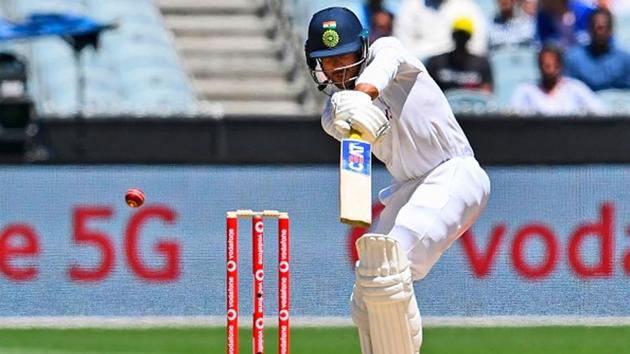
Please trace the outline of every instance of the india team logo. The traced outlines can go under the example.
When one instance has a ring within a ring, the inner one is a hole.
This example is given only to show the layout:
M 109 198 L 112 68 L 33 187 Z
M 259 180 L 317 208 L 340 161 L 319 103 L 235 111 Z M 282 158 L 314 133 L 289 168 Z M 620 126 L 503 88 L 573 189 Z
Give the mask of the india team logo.
M 329 30 L 324 31 L 322 39 L 325 46 L 331 48 L 335 47 L 339 44 L 340 38 L 338 33 L 333 29 L 329 29 Z

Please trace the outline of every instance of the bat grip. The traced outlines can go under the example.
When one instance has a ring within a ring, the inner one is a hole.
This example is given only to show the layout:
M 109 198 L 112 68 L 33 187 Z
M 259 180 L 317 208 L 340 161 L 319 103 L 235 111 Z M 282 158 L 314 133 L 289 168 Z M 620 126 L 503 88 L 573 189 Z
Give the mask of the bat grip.
M 349 138 L 354 139 L 360 140 L 361 138 L 361 134 L 356 130 L 352 128 L 351 128 L 349 132 Z

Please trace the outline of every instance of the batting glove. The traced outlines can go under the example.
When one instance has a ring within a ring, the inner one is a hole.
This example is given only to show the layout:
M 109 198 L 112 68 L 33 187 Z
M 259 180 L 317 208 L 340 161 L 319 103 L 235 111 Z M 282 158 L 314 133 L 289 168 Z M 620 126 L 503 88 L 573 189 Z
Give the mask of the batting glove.
M 364 92 L 351 90 L 346 90 L 335 93 L 331 98 L 331 102 L 333 111 L 333 123 L 337 131 L 347 136 L 350 130 L 353 129 L 360 133 L 362 139 L 371 143 L 373 143 L 386 134 L 389 129 L 389 121 L 383 112 L 373 104 L 370 96 Z

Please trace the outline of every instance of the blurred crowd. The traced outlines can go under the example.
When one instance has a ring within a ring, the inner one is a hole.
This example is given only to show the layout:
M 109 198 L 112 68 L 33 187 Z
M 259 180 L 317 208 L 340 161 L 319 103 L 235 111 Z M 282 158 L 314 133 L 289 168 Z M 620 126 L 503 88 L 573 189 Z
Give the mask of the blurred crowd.
M 626 25 L 621 31 L 616 31 L 615 25 L 630 23 L 630 0 L 490 0 L 496 12 L 492 17 L 483 6 L 483 0 L 400 0 L 394 8 L 382 0 L 370 0 L 365 4 L 371 42 L 383 36 L 395 36 L 423 61 L 429 72 L 455 106 L 458 99 L 468 102 L 480 102 L 487 108 L 494 104 L 504 110 L 522 114 L 566 115 L 571 114 L 604 114 L 630 110 L 630 54 L 624 47 L 629 48 L 630 26 Z

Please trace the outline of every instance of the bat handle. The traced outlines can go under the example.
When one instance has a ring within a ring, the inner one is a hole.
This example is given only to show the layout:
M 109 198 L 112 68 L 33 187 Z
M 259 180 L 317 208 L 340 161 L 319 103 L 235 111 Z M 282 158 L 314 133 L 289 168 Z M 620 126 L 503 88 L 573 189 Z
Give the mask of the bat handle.
M 361 134 L 356 130 L 352 128 L 351 128 L 349 132 L 349 138 L 354 139 L 360 140 L 361 138 Z

